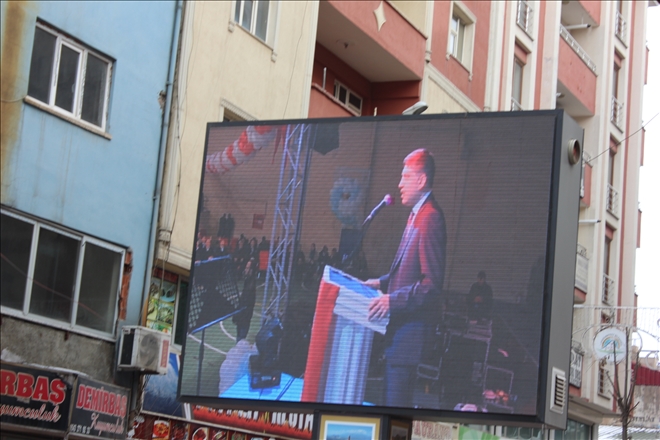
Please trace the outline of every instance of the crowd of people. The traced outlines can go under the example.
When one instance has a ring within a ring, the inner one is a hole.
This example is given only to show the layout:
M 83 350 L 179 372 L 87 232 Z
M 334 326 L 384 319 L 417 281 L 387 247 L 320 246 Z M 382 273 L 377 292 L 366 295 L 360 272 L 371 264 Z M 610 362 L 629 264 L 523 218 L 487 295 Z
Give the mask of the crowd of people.
M 270 242 L 263 236 L 260 243 L 255 236 L 249 240 L 242 233 L 238 239 L 222 236 L 209 236 L 200 231 L 197 238 L 196 247 L 194 257 L 196 262 L 198 262 L 220 257 L 231 255 L 235 264 L 236 269 L 239 273 L 243 271 L 248 261 L 253 258 L 259 261 L 261 251 L 268 251 L 270 248 Z
M 271 242 L 263 236 L 260 241 L 255 237 L 248 239 L 243 233 L 237 238 L 233 237 L 233 219 L 230 214 L 221 216 L 218 235 L 205 235 L 204 231 L 198 233 L 194 255 L 195 263 L 215 258 L 228 256 L 232 257 L 237 275 L 237 279 L 241 279 L 247 264 L 252 260 L 257 269 L 257 277 L 264 277 L 266 265 L 264 259 L 270 255 Z M 323 245 L 320 250 L 317 250 L 316 243 L 312 243 L 307 255 L 298 247 L 293 260 L 293 280 L 299 282 L 305 287 L 314 289 L 322 277 L 325 266 L 329 265 L 346 271 L 362 279 L 367 276 L 367 268 L 366 259 L 361 249 L 350 261 L 335 248 L 329 249 L 327 245 Z M 278 247 L 279 237 L 275 241 L 274 246 Z

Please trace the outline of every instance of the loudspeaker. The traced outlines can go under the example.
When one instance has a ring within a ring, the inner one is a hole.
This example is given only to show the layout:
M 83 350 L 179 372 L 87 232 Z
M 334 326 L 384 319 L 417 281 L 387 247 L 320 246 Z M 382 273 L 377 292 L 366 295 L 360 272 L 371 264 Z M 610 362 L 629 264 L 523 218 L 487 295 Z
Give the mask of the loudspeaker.
M 339 147 L 339 139 L 338 124 L 332 123 L 327 123 L 323 124 L 318 124 L 313 135 L 313 141 L 312 148 L 323 155 Z

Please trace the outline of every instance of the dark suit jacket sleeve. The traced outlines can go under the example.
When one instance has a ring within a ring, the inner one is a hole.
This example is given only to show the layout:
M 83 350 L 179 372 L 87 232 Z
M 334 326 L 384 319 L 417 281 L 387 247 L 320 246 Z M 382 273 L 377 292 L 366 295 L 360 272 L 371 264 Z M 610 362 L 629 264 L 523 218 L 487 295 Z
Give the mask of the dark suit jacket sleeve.
M 415 221 L 416 232 L 413 243 L 409 246 L 408 252 L 418 252 L 419 258 L 419 267 L 421 275 L 409 284 L 401 287 L 394 291 L 389 293 L 391 312 L 393 316 L 401 312 L 408 313 L 423 307 L 434 307 L 444 284 L 444 279 L 446 259 L 446 230 L 444 216 L 434 203 L 423 210 Z M 390 278 L 386 275 L 385 279 L 386 289 Z M 381 283 L 381 288 L 385 287 Z
M 387 292 L 389 284 L 389 274 L 385 274 L 387 275 L 384 275 L 379 278 L 380 282 L 380 290 L 383 292 Z

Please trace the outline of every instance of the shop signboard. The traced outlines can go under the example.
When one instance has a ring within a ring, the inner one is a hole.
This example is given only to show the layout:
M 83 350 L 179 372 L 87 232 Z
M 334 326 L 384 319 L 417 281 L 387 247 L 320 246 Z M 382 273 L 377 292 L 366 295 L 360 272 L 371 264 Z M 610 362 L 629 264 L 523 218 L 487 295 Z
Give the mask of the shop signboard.
M 583 358 L 584 354 L 578 347 L 572 346 L 571 349 L 571 357 L 570 368 L 569 381 L 570 385 L 571 385 L 581 389 Z
M 18 426 L 20 430 L 38 431 L 45 430 L 52 432 L 66 432 L 68 425 L 73 387 L 74 375 L 2 362 L 0 376 L 1 381 L 0 414 L 0 420 L 5 428 L 9 425 Z
M 129 390 L 97 381 L 84 377 L 79 377 L 75 388 L 76 394 L 74 407 L 72 411 L 69 433 L 79 436 L 84 436 L 96 438 L 121 439 L 126 438 L 126 427 L 129 399 Z
M 452 425 L 439 422 L 422 421 L 414 420 L 412 427 L 412 440 L 444 440 L 451 439 L 453 432 Z
M 209 408 L 191 404 L 192 413 L 195 420 L 230 427 L 241 430 L 264 433 L 270 436 L 278 436 L 306 440 L 311 439 L 314 422 L 314 414 L 309 414 L 294 412 L 247 411 L 239 410 Z

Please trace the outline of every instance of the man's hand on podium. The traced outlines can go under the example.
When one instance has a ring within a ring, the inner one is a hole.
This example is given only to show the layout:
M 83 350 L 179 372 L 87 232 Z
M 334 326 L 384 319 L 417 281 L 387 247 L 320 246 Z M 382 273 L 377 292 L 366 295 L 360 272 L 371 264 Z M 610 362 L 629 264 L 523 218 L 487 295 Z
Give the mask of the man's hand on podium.
M 364 282 L 365 285 L 374 289 L 380 290 L 380 279 L 378 278 L 374 278 L 376 279 L 369 279 L 365 281 Z
M 380 319 L 384 317 L 388 314 L 390 308 L 389 299 L 389 295 L 383 295 L 378 298 L 373 299 L 369 305 L 368 316 L 368 320 Z

